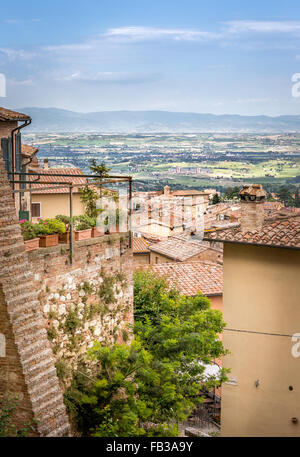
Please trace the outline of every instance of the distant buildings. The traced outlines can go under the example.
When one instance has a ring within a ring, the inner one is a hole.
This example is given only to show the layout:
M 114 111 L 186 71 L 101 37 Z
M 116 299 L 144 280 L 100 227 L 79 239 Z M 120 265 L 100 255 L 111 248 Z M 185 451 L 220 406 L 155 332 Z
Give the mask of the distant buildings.
M 199 218 L 201 218 L 209 203 L 210 195 L 208 192 L 195 190 L 183 190 L 171 191 L 170 186 L 165 186 L 163 191 L 157 192 L 135 192 L 134 195 L 133 207 L 134 211 L 133 216 L 133 230 L 135 234 L 140 234 L 148 238 L 162 239 L 166 239 L 170 236 L 182 233 L 187 230 L 192 231 L 197 228 Z

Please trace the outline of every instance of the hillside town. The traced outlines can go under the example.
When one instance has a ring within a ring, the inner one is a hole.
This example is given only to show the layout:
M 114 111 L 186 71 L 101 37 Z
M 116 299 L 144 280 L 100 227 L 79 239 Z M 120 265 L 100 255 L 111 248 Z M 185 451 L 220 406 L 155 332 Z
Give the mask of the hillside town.
M 178 433 L 182 436 L 299 436 L 298 354 L 293 347 L 299 335 L 300 208 L 289 206 L 274 192 L 270 197 L 262 185 L 250 182 L 238 189 L 238 197 L 228 199 L 215 189 L 172 189 L 168 184 L 158 191 L 132 191 L 132 177 L 109 174 L 104 164 L 92 163 L 89 174 L 74 166 L 51 168 L 47 158 L 40 159 L 38 147 L 22 143 L 21 131 L 33 121 L 28 115 L 0 107 L 0 131 L 1 143 L 0 166 L 1 179 L 0 222 L 1 257 L 0 282 L 0 392 L 3 399 L 9 392 L 18 395 L 19 401 L 14 417 L 15 426 L 38 419 L 37 425 L 28 432 L 30 436 L 75 436 L 78 431 L 74 414 L 70 412 L 75 377 L 85 368 L 90 376 L 95 376 L 94 367 L 87 354 L 100 348 L 127 347 L 134 339 L 132 329 L 147 306 L 146 290 L 142 287 L 140 296 L 135 295 L 140 281 L 158 281 L 150 290 L 161 287 L 186 310 L 198 301 L 211 312 L 211 319 L 224 319 L 224 323 L 203 330 L 207 335 L 206 345 L 212 344 L 214 348 L 200 360 L 202 381 L 196 394 L 202 402 L 179 421 Z M 185 364 L 197 362 L 197 358 L 191 360 L 187 349 Z M 155 314 L 160 304 L 156 304 L 151 312 Z M 185 338 L 197 333 L 189 330 Z M 150 421 L 144 419 L 146 431 Z M 172 347 L 175 337 L 167 343 Z

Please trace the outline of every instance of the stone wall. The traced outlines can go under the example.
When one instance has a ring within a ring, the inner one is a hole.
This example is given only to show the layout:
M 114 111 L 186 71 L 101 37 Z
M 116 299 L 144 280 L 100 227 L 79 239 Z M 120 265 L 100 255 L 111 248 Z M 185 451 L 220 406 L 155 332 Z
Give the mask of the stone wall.
M 60 245 L 28 252 L 28 259 L 34 273 L 32 287 L 40 291 L 39 298 L 44 319 L 44 323 L 55 357 L 58 374 L 61 380 L 62 389 L 66 387 L 70 381 L 72 372 L 77 366 L 78 361 L 87 359 L 87 351 L 93 344 L 95 340 L 107 343 L 122 342 L 130 339 L 133 317 L 132 252 L 129 248 L 129 240 L 128 233 L 111 235 L 75 242 L 73 264 L 70 263 L 70 256 L 69 245 Z

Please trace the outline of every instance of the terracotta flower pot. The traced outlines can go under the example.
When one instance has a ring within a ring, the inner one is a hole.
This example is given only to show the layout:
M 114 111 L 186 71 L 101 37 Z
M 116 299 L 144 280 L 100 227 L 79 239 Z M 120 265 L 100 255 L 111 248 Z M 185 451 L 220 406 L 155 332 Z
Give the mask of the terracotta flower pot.
M 93 239 L 95 237 L 103 236 L 105 232 L 104 233 L 104 228 L 98 229 L 97 227 L 93 227 L 92 230 L 92 235 Z
M 109 234 L 112 234 L 119 233 L 119 226 L 114 226 L 116 227 L 109 228 Z
M 24 241 L 25 245 L 25 249 L 26 251 L 30 251 L 35 250 L 39 248 L 39 238 L 36 238 L 32 239 Z
M 49 235 L 43 235 L 39 237 L 39 246 L 42 247 L 49 247 L 58 245 L 59 237 L 59 235 L 57 234 L 53 234 Z
M 68 230 L 67 232 L 63 234 L 59 234 L 59 243 L 63 243 L 64 244 L 69 243 L 70 239 L 70 233 Z
M 92 234 L 92 229 L 85 229 L 87 230 L 75 231 L 74 230 L 75 237 L 75 241 L 79 241 L 84 240 L 91 238 Z

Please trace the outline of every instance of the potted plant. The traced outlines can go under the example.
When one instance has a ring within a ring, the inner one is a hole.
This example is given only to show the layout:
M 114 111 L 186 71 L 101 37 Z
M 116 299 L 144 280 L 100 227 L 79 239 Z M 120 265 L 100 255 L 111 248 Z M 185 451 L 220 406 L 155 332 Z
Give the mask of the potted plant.
M 22 235 L 23 235 L 25 245 L 25 249 L 26 251 L 30 251 L 35 250 L 39 248 L 39 238 L 37 237 L 37 233 L 35 225 L 38 225 L 26 220 L 21 220 L 20 222 Z
M 90 217 L 86 215 L 81 215 L 83 216 L 78 216 L 74 217 L 74 228 L 75 240 L 78 241 L 85 240 L 91 238 L 92 234 L 92 229 L 94 222 L 93 218 Z
M 105 233 L 106 228 L 103 221 L 99 221 L 99 219 L 97 218 L 93 218 L 92 235 L 93 239 L 95 237 L 103 236 Z
M 42 219 L 36 224 L 37 228 L 37 234 L 40 238 L 39 245 L 41 247 L 48 247 L 58 245 L 59 235 L 66 232 L 66 228 L 65 224 L 57 219 Z
M 111 213 L 111 219 L 109 216 L 107 219 L 107 228 L 110 234 L 119 233 L 120 227 L 120 223 L 124 221 L 126 217 L 126 213 L 122 210 L 121 211 L 119 207 L 115 210 L 116 211 Z M 111 223 L 109 223 L 109 220 L 114 221 Z
M 59 236 L 59 243 L 63 243 L 64 244 L 69 243 L 70 239 L 70 216 L 60 215 L 58 215 L 54 218 L 64 223 L 66 227 L 66 232 L 64 233 L 60 233 Z

